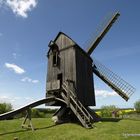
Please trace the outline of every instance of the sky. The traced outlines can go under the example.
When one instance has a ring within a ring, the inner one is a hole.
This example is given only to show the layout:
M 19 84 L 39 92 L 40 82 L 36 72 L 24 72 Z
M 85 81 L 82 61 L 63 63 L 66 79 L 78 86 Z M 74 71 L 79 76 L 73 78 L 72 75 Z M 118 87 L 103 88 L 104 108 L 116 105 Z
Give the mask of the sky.
M 92 40 L 98 29 L 108 16 L 117 11 L 119 11 L 121 15 L 119 18 L 91 55 L 92 59 L 94 57 L 114 72 L 136 88 L 136 92 L 131 96 L 130 100 L 126 102 L 98 78 L 94 76 L 95 89 L 96 93 L 96 109 L 104 105 L 115 105 L 122 108 L 127 107 L 133 107 L 135 101 L 140 100 L 140 85 L 139 87 L 140 79 L 140 34 L 140 7 L 139 9 L 140 1 L 138 0 L 110 0 L 106 1 L 102 0 L 0 0 L 0 102 L 7 102 L 12 104 L 14 108 L 18 108 L 32 102 L 45 97 L 47 66 L 47 59 L 46 55 L 48 50 L 48 43 L 55 38 L 59 31 L 66 33 L 70 37 L 85 50 L 87 49 L 89 40 Z

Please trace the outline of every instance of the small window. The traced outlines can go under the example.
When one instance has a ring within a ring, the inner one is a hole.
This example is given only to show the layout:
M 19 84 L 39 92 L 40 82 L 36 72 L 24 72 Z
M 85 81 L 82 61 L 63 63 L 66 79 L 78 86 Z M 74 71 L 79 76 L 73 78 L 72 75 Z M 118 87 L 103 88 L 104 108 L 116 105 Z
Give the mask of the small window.
M 53 64 L 54 68 L 56 66 L 58 66 L 58 52 L 53 52 Z

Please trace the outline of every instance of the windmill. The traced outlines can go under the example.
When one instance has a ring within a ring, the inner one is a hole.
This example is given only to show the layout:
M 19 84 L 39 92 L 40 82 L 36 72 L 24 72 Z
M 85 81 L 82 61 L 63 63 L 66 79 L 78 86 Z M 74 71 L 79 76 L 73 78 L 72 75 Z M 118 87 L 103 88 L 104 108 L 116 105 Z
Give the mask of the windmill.
M 55 102 L 46 104 L 46 105 L 61 106 L 61 108 L 55 113 L 53 118 L 56 123 L 62 123 L 66 121 L 70 120 L 76 116 L 83 126 L 87 128 L 91 128 L 92 127 L 91 123 L 94 121 L 98 121 L 99 119 L 98 115 L 94 112 L 90 110 L 88 106 L 96 106 L 95 99 L 94 83 L 93 80 L 94 74 L 96 75 L 117 93 L 118 93 L 126 102 L 135 91 L 134 87 L 133 87 L 103 65 L 96 60 L 91 58 L 90 56 L 95 49 L 106 34 L 120 15 L 119 13 L 115 13 L 104 27 L 102 31 L 96 36 L 95 40 L 92 41 L 89 47 L 86 51 L 84 50 L 69 37 L 65 33 L 60 32 L 54 40 L 55 41 L 50 41 L 49 46 L 49 50 L 47 55 L 48 57 L 48 69 L 47 80 L 46 97 L 53 96 L 60 98 L 66 101 L 66 104 L 56 101 Z
M 96 75 L 117 93 L 126 101 L 128 101 L 130 97 L 134 92 L 135 88 L 126 82 L 118 76 L 96 60 L 91 58 L 92 53 L 109 30 L 120 15 L 119 13 L 115 13 L 107 23 L 102 30 L 90 44 L 89 48 L 85 51 L 75 42 L 68 36 L 62 32 L 59 32 L 55 39 L 49 43 L 49 50 L 47 54 L 48 60 L 48 67 L 46 85 L 46 98 L 37 101 L 32 103 L 13 111 L 0 115 L 0 120 L 8 118 L 24 111 L 28 112 L 22 124 L 23 127 L 29 118 L 29 125 L 33 129 L 31 121 L 31 108 L 45 103 L 47 107 L 48 106 L 61 106 L 61 108 L 57 110 L 53 116 L 54 123 L 62 123 L 70 121 L 75 121 L 79 120 L 80 123 L 86 128 L 92 128 L 92 122 L 99 121 L 100 119 L 98 115 L 94 111 L 89 108 L 89 106 L 96 106 L 95 96 L 94 83 L 93 78 L 94 80 L 94 74 Z

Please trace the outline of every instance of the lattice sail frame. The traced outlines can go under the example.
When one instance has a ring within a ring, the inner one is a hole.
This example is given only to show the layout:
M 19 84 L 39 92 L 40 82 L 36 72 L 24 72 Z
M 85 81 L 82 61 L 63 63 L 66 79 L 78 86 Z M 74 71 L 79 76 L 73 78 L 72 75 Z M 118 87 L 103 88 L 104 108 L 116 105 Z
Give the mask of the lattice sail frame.
M 123 98 L 127 101 L 130 97 L 134 93 L 136 89 L 131 85 L 121 78 L 116 74 L 109 69 L 105 67 L 105 66 L 95 59 L 94 58 L 94 63 L 93 70 L 94 68 L 93 72 L 99 77 L 103 80 L 103 78 L 105 82 L 110 86 Z

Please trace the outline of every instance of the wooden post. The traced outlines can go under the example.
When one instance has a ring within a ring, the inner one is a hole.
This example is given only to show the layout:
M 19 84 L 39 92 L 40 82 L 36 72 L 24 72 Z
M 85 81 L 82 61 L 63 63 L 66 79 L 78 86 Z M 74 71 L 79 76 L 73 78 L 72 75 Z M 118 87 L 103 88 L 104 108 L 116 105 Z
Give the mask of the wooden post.
M 22 128 L 31 128 L 33 132 L 34 130 L 31 120 L 31 108 L 28 108 L 26 112 L 27 112 L 27 113 L 24 120 L 22 124 Z M 27 120 L 28 118 L 29 124 L 25 125 Z
M 68 107 L 70 107 L 70 96 L 69 89 L 67 94 L 68 102 Z M 70 83 L 68 79 L 67 80 L 68 90 L 70 87 Z

